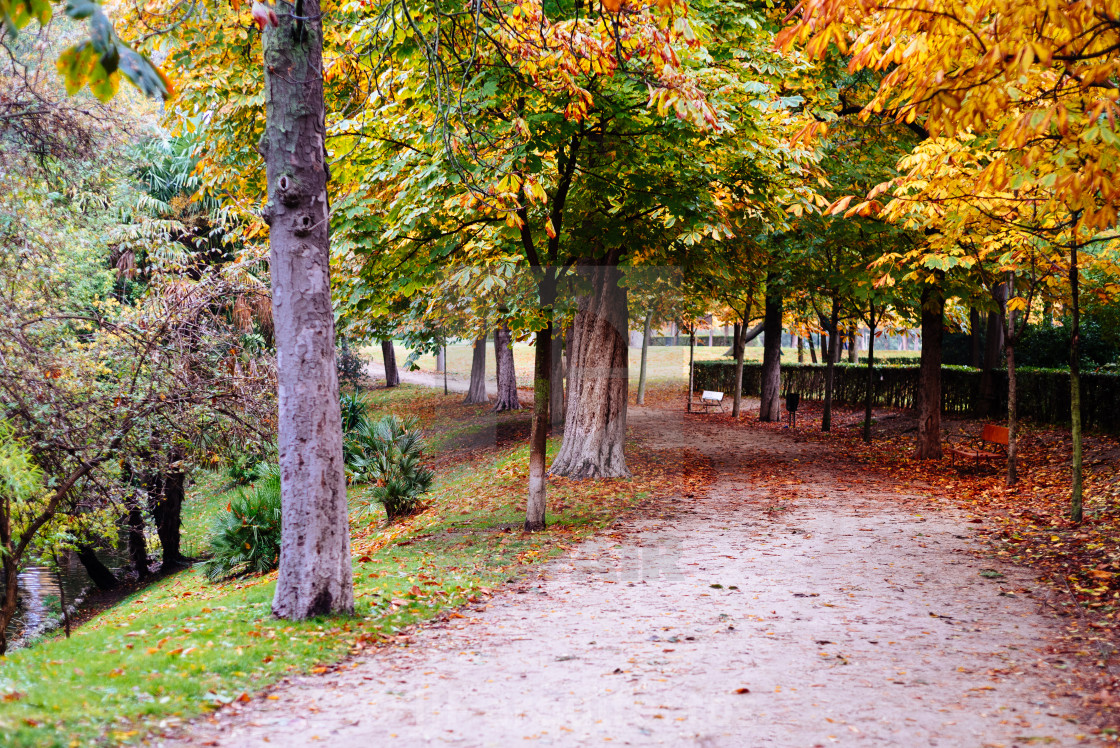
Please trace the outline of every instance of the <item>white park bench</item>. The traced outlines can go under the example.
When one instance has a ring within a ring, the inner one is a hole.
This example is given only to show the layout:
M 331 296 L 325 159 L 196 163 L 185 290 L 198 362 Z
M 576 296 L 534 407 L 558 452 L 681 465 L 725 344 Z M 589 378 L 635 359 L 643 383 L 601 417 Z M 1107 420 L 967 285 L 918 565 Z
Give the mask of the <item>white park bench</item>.
M 723 402 L 725 393 L 716 391 L 703 391 L 701 395 L 699 405 L 709 408 L 719 407 L 722 413 L 724 410 Z

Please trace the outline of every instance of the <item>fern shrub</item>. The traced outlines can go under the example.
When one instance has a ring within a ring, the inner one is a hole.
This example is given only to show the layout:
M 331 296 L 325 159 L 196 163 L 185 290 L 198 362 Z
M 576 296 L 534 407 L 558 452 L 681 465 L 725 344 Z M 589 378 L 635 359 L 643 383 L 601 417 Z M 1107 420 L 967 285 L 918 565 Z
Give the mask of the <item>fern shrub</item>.
M 347 468 L 351 481 L 370 484 L 369 495 L 384 507 L 389 521 L 414 514 L 420 509 L 420 497 L 428 491 L 434 478 L 434 472 L 423 464 L 424 444 L 415 418 L 403 419 L 396 416 L 386 416 L 377 421 L 363 417 L 347 435 L 346 442 Z
M 278 566 L 281 537 L 281 493 L 279 470 L 274 466 L 270 466 L 264 477 L 251 487 L 239 489 L 238 494 L 230 503 L 227 511 L 217 518 L 211 540 L 212 556 L 206 563 L 206 575 L 212 582 L 243 575 L 270 571 Z

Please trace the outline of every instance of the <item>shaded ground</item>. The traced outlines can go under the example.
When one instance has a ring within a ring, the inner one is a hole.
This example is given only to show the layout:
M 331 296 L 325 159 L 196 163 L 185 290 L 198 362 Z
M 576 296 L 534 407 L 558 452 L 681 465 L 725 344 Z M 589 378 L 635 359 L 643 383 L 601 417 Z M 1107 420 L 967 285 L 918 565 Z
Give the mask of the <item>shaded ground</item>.
M 969 516 L 922 495 L 921 486 L 904 489 L 844 470 L 846 463 L 825 445 L 797 441 L 778 431 L 729 429 L 717 419 L 645 408 L 630 411 L 633 429 L 649 448 L 693 445 L 711 460 L 717 476 L 707 492 L 661 501 L 479 603 L 321 676 L 294 679 L 258 700 L 229 709 L 192 728 L 184 745 L 306 745 L 321 739 L 335 745 L 506 745 L 526 739 L 561 745 L 601 743 L 731 746 L 903 745 L 988 746 L 1091 744 L 1061 658 L 1046 654 L 1058 628 L 1030 596 L 1037 582 L 1026 570 L 978 560 Z

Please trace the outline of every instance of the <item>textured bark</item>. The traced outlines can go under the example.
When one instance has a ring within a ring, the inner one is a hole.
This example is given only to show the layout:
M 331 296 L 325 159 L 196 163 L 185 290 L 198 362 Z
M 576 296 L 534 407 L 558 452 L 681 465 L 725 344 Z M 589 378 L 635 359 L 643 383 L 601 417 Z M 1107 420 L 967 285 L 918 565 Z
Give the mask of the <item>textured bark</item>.
M 6 653 L 8 644 L 7 636 L 8 627 L 16 611 L 18 588 L 18 567 L 10 553 L 5 553 L 0 558 L 0 568 L 2 568 L 4 585 L 3 598 L 0 604 L 0 657 Z
M 1004 312 L 989 312 L 987 322 L 983 370 L 981 376 L 978 416 L 987 417 L 998 410 L 998 395 L 996 383 L 996 370 L 1005 345 L 1004 336 Z M 1001 310 L 1005 308 L 1008 297 L 1008 287 L 1002 283 L 994 292 L 994 299 Z
M 647 362 L 651 333 L 652 310 L 647 312 L 644 321 L 641 353 L 640 360 L 640 368 L 638 389 L 636 399 L 636 405 L 644 405 L 647 380 Z
M 689 357 L 688 380 L 688 400 L 686 406 L 687 412 L 692 412 L 693 397 L 695 384 L 694 370 L 695 356 L 695 332 L 694 328 L 690 330 L 689 341 Z
M 577 478 L 602 478 L 629 477 L 623 450 L 625 438 L 628 379 L 628 334 L 626 292 L 618 284 L 620 277 L 616 256 L 612 253 L 600 264 L 593 262 L 579 262 L 579 270 L 591 281 L 592 293 L 580 299 L 573 327 L 574 331 L 569 363 L 567 410 L 564 439 L 549 474 Z
M 139 580 L 143 580 L 150 576 L 150 561 L 147 550 L 145 531 L 145 520 L 142 507 L 139 499 L 134 493 L 125 501 L 127 534 L 127 547 L 131 565 Z
M 82 545 L 77 548 L 76 555 L 84 567 L 91 580 L 98 589 L 103 591 L 112 590 L 118 587 L 120 583 L 114 573 L 99 558 L 91 546 Z
M 161 571 L 166 572 L 185 565 L 190 561 L 181 554 L 181 527 L 182 507 L 185 495 L 186 474 L 179 468 L 170 468 L 158 477 L 158 492 L 149 495 L 150 509 L 161 544 L 162 552 Z M 182 455 L 172 454 L 173 464 L 182 459 Z
M 817 354 L 812 333 L 807 336 L 807 342 L 810 355 L 811 363 L 816 364 L 818 363 Z
M 353 613 L 353 586 L 335 347 L 335 334 L 329 275 L 330 252 L 322 79 L 322 26 L 319 0 L 300 0 L 295 13 L 281 13 L 278 27 L 268 27 L 263 34 L 266 122 L 259 148 L 266 162 L 269 203 L 262 215 L 270 226 L 270 273 L 279 383 L 279 464 L 281 473 L 283 525 L 278 579 L 272 610 L 281 618 L 302 619 L 326 613 Z
M 1072 456 L 1071 519 L 1079 524 L 1083 519 L 1083 458 L 1080 379 L 1080 318 L 1078 250 L 1075 244 L 1071 249 L 1071 260 L 1069 274 L 1072 315 L 1070 353 L 1071 421 Z
M 438 373 L 446 371 L 445 359 L 446 357 L 446 347 L 442 346 L 436 353 L 435 371 Z
M 833 395 L 835 374 L 835 366 L 839 353 L 839 337 L 837 333 L 839 316 L 839 304 L 835 297 L 832 301 L 831 314 L 829 322 L 830 328 L 828 338 L 829 345 L 826 350 L 822 339 L 822 354 L 826 358 L 825 397 L 822 419 L 822 431 L 829 432 L 831 428 Z
M 552 367 L 553 329 L 552 315 L 556 291 L 556 281 L 549 269 L 538 283 L 538 295 L 541 307 L 546 317 L 546 326 L 536 333 L 535 348 L 533 417 L 531 423 L 528 497 L 524 530 L 535 531 L 546 529 L 547 474 L 546 470 L 547 448 L 547 434 L 549 426 L 549 410 Z
M 872 435 L 872 409 L 874 393 L 874 348 L 875 332 L 877 324 L 875 303 L 870 301 L 867 370 L 867 377 L 865 395 L 865 415 L 862 434 L 864 443 L 871 443 Z
M 552 341 L 550 359 L 549 417 L 551 427 L 556 428 L 561 427 L 564 422 L 565 387 L 564 382 L 564 361 L 563 357 L 564 345 L 564 336 L 562 330 L 554 327 L 552 335 Z
M 486 391 L 486 336 L 482 335 L 474 342 L 470 382 L 467 394 L 463 402 L 469 404 L 489 403 Z
M 802 336 L 798 335 L 796 339 L 797 361 L 800 364 L 805 362 L 805 348 L 804 339 Z
M 761 378 L 759 420 L 763 422 L 781 421 L 780 380 L 783 300 L 780 291 L 776 286 L 778 281 L 778 275 L 771 273 L 767 278 L 767 294 L 765 302 L 764 331 L 764 351 Z
M 381 345 L 386 379 L 386 387 L 395 387 L 400 385 L 400 378 L 395 356 L 395 351 L 392 339 L 381 341 Z
M 858 349 L 858 337 L 854 326 L 848 331 L 848 362 L 855 364 L 859 362 Z
M 521 407 L 518 400 L 517 383 L 511 339 L 509 328 L 504 326 L 494 330 L 494 346 L 496 366 L 497 390 L 497 399 L 493 411 L 517 410 Z
M 743 369 L 745 350 L 745 342 L 743 333 L 746 328 L 745 320 L 744 324 L 735 324 L 734 333 L 733 348 L 735 359 L 734 391 L 732 401 L 732 417 L 738 419 L 741 414 Z M 744 320 L 750 319 L 750 305 L 746 310 Z
M 970 365 L 974 368 L 979 369 L 982 363 L 981 352 L 981 345 L 982 339 L 980 333 L 980 313 L 974 306 L 970 310 L 969 336 L 970 346 Z
M 941 368 L 944 300 L 940 288 L 928 285 L 923 289 L 921 314 L 922 336 L 918 390 L 918 433 L 915 457 L 919 459 L 940 459 L 942 455 L 940 420 L 941 412 Z

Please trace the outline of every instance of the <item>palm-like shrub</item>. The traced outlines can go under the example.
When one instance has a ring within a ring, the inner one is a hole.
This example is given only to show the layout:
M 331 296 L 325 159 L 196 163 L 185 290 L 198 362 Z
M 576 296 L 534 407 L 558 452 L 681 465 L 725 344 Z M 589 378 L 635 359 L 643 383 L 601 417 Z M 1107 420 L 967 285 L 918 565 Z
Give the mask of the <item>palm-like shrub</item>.
M 251 487 L 239 489 L 236 497 L 231 500 L 227 511 L 216 520 L 211 542 L 213 556 L 206 563 L 206 575 L 212 582 L 246 574 L 265 572 L 278 567 L 281 536 L 281 494 L 279 469 L 270 465 L 264 477 Z
M 347 469 L 353 482 L 369 483 L 372 499 L 384 506 L 389 521 L 413 514 L 419 509 L 419 498 L 429 489 L 434 478 L 434 472 L 422 464 L 424 445 L 415 418 L 403 419 L 396 416 L 386 416 L 376 422 L 364 417 L 347 435 Z

